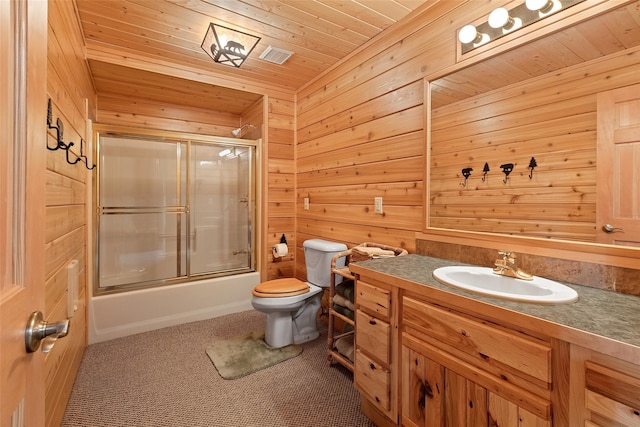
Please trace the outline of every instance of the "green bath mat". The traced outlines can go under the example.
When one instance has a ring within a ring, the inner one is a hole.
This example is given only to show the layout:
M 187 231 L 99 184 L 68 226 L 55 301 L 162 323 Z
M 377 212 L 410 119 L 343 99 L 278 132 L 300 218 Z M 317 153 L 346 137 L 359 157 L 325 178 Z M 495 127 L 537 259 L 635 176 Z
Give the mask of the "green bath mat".
M 207 348 L 206 352 L 222 378 L 229 380 L 242 377 L 292 358 L 302 353 L 302 346 L 293 344 L 277 349 L 269 347 L 264 341 L 264 332 L 253 332 L 248 334 L 219 341 Z

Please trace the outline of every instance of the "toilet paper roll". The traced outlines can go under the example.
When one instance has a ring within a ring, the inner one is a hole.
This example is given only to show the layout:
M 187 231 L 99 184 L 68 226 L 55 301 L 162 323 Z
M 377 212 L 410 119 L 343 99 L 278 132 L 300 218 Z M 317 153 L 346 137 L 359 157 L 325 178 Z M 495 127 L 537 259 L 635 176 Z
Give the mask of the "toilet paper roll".
M 274 258 L 280 258 L 286 256 L 288 253 L 288 248 L 287 244 L 283 243 L 280 243 L 275 245 L 272 249 Z

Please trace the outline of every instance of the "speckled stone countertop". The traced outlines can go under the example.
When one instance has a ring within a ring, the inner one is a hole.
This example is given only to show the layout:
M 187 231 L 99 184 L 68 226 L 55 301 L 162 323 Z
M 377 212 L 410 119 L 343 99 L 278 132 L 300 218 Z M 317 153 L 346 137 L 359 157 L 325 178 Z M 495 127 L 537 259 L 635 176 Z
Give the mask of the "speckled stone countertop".
M 588 287 L 564 283 L 577 291 L 580 299 L 574 303 L 557 305 L 546 305 L 517 302 L 482 296 L 442 284 L 432 276 L 432 271 L 439 267 L 462 264 L 458 262 L 413 254 L 400 257 L 364 261 L 352 264 L 357 269 L 352 268 L 356 273 L 361 268 L 406 280 L 442 291 L 472 299 L 488 304 L 564 326 L 637 347 L 640 355 L 640 297 Z M 640 359 L 635 362 L 640 363 Z

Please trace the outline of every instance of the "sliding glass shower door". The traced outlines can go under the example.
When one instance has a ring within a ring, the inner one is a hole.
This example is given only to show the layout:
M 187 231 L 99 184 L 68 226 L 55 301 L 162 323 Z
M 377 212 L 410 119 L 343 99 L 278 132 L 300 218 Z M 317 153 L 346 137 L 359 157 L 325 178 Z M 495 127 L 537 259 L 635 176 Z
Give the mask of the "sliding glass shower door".
M 162 140 L 108 135 L 99 137 L 97 233 L 98 286 L 97 293 L 168 284 L 214 276 L 228 275 L 253 271 L 253 232 L 255 197 L 255 144 L 233 144 L 226 137 L 224 143 Z

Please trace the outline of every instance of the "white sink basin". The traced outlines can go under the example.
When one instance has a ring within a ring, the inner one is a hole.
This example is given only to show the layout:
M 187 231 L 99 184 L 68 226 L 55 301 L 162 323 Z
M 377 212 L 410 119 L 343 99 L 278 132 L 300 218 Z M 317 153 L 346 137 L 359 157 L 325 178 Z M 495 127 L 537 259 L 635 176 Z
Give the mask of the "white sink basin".
M 578 300 L 578 293 L 569 287 L 554 281 L 534 276 L 531 281 L 502 276 L 493 273 L 493 268 L 469 266 L 449 266 L 439 268 L 433 271 L 434 278 L 444 284 L 459 288 L 467 291 L 487 296 L 508 300 L 544 304 L 561 304 L 573 302 Z

